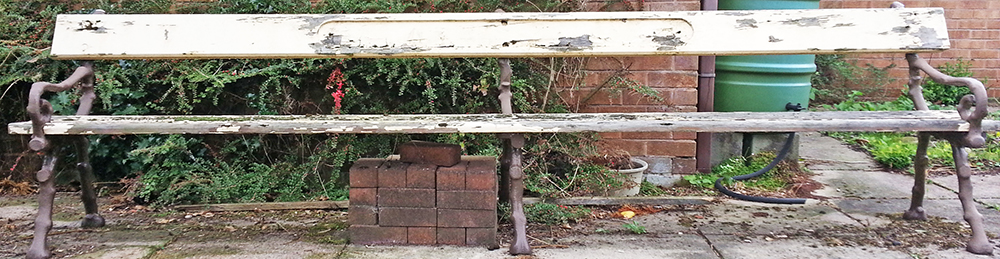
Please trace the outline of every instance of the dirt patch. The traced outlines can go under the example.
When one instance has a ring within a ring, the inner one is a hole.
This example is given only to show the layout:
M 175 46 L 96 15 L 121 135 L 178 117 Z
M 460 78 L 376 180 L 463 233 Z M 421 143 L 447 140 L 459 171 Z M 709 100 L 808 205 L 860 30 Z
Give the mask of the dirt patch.
M 940 217 L 929 217 L 927 221 L 909 220 L 903 220 L 901 214 L 878 214 L 880 218 L 888 219 L 892 222 L 875 228 L 858 227 L 845 225 L 816 230 L 811 235 L 822 240 L 829 246 L 868 246 L 881 247 L 894 250 L 903 250 L 914 247 L 937 247 L 941 249 L 961 248 L 965 246 L 971 233 L 969 229 L 958 222 L 951 221 Z

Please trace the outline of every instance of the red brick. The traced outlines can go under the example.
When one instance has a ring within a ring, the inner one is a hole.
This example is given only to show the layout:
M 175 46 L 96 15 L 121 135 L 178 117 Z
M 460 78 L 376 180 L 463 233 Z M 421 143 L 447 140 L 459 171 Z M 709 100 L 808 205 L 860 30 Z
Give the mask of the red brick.
M 694 132 L 673 132 L 673 139 L 678 140 L 692 140 L 696 139 L 698 133 Z
M 391 208 L 383 207 L 379 209 L 378 221 L 380 226 L 395 226 L 418 227 L 432 227 L 436 225 L 436 209 L 432 208 Z
M 674 105 L 697 105 L 698 101 L 698 93 L 696 89 L 674 89 L 668 92 L 670 93 L 667 103 Z
M 379 207 L 404 207 L 427 208 L 435 208 L 435 193 L 434 189 L 414 189 L 392 188 L 379 188 L 377 201 Z
M 648 86 L 653 87 L 680 88 L 697 88 L 697 75 L 695 72 L 681 71 L 658 71 L 648 73 Z
M 698 56 L 676 56 L 674 62 L 674 70 L 680 70 L 697 71 L 698 67 Z
M 696 144 L 693 140 L 653 140 L 646 143 L 647 152 L 646 155 L 659 156 L 672 156 L 676 157 L 695 156 Z
M 351 242 L 355 244 L 387 245 L 388 244 L 403 244 L 407 243 L 407 229 L 404 227 L 386 227 L 363 225 L 353 225 L 349 227 L 349 233 Z
M 427 163 L 442 166 L 452 166 L 458 163 L 461 159 L 462 149 L 460 145 L 420 141 L 411 141 L 399 145 L 398 149 L 400 157 L 400 161 L 415 163 Z
M 466 190 L 476 190 L 491 191 L 496 194 L 497 188 L 497 163 L 496 158 L 489 156 L 468 156 L 463 159 L 469 162 L 466 173 Z
M 466 245 L 475 246 L 483 246 L 489 249 L 495 249 L 500 247 L 497 241 L 497 228 L 466 228 Z
M 432 164 L 412 164 L 407 168 L 406 179 L 406 187 L 411 188 L 428 188 L 433 189 L 436 185 L 436 176 L 437 166 Z
M 492 210 L 496 208 L 497 198 L 497 192 L 492 190 L 490 191 L 437 191 L 437 208 L 444 209 L 462 209 L 485 210 Z
M 632 70 L 657 71 L 668 70 L 673 67 L 674 56 L 649 56 L 647 57 L 633 57 L 632 64 L 630 68 Z
M 609 78 L 616 73 L 612 71 L 586 71 L 583 77 L 583 86 L 581 87 L 587 88 L 591 88 L 596 87 L 605 83 Z
M 620 149 L 634 156 L 639 156 L 646 155 L 646 146 L 645 141 L 623 140 L 601 140 L 600 143 L 604 143 L 615 149 Z
M 349 170 L 349 187 L 378 187 L 378 171 L 380 166 L 386 159 L 363 158 L 356 161 Z
M 601 139 L 621 139 L 623 135 L 622 132 L 601 132 L 597 134 L 599 135 Z
M 597 57 L 595 58 L 587 58 L 583 60 L 583 69 L 591 71 L 604 71 L 608 70 L 613 71 L 629 68 L 632 62 L 625 57 Z
M 378 187 L 385 188 L 401 188 L 406 186 L 406 176 L 407 168 L 410 163 L 408 163 L 396 160 L 392 160 L 382 164 L 378 171 Z
M 465 245 L 466 241 L 466 237 L 465 236 L 466 232 L 465 228 L 437 228 L 437 244 L 454 245 Z
M 356 205 L 350 204 L 348 210 L 348 223 L 351 225 L 378 225 L 378 208 L 373 206 Z
M 407 239 L 409 244 L 426 245 L 431 245 L 436 243 L 437 228 L 433 227 L 407 227 Z
M 467 162 L 460 162 L 459 164 L 448 167 L 438 167 L 436 178 L 437 182 L 436 187 L 438 191 L 459 190 L 464 190 L 465 186 L 465 182 Z
M 477 227 L 475 228 L 493 227 L 497 227 L 497 214 L 496 210 L 468 210 L 446 209 L 438 209 L 438 222 L 437 226 L 442 228 L 465 227 Z
M 375 206 L 377 201 L 377 188 L 349 188 L 349 200 L 351 205 L 358 205 Z
M 627 139 L 673 139 L 673 132 L 622 132 L 622 138 Z
M 629 90 L 624 90 L 622 94 L 623 102 L 624 104 L 635 105 L 665 105 L 668 95 L 664 93 L 664 90 L 660 89 L 651 89 L 656 92 L 655 96 L 648 95 Z

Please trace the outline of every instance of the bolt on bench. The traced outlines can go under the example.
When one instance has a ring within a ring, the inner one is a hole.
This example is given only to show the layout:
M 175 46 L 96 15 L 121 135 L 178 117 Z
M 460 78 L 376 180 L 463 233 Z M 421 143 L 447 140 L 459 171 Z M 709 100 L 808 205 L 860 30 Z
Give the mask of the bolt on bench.
M 103 226 L 93 193 L 85 134 L 382 134 L 471 133 L 500 134 L 505 140 L 500 166 L 510 178 L 509 190 L 515 234 L 509 250 L 513 254 L 531 254 L 525 232 L 526 221 L 522 207 L 523 178 L 521 155 L 525 133 L 598 132 L 671 132 L 917 131 L 920 136 L 912 207 L 904 214 L 911 219 L 925 219 L 922 206 L 926 148 L 930 134 L 951 141 L 961 186 L 959 195 L 973 234 L 967 250 L 981 254 L 991 253 L 981 218 L 973 205 L 965 147 L 983 146 L 982 131 L 1000 129 L 997 121 L 983 121 L 987 98 L 983 86 L 977 80 L 952 78 L 939 73 L 912 53 L 941 51 L 950 47 L 943 11 L 939 8 L 881 9 L 565 13 L 338 14 L 307 15 L 59 15 L 51 53 L 57 59 L 94 60 L 143 59 L 335 58 L 435 58 L 468 57 L 499 58 L 502 114 L 434 115 L 318 115 L 140 116 L 87 116 L 94 97 L 94 66 L 85 62 L 69 79 L 57 84 L 42 82 L 33 84 L 28 108 L 32 121 L 9 124 L 10 134 L 32 134 L 30 149 L 44 153 L 43 168 L 36 174 L 41 184 L 34 239 L 27 256 L 33 259 L 50 256 L 45 238 L 50 227 L 53 192 L 52 172 L 57 156 L 48 151 L 64 137 L 77 147 L 85 207 L 84 227 Z M 918 106 L 916 111 L 895 112 L 655 113 L 515 114 L 511 107 L 509 58 L 682 55 L 824 54 L 834 53 L 905 53 L 910 64 L 910 95 Z M 928 111 L 920 92 L 920 70 L 939 82 L 969 87 L 974 94 L 964 98 L 957 111 Z M 61 91 L 80 86 L 84 93 L 76 116 L 53 116 L 51 104 L 40 98 L 43 93 Z

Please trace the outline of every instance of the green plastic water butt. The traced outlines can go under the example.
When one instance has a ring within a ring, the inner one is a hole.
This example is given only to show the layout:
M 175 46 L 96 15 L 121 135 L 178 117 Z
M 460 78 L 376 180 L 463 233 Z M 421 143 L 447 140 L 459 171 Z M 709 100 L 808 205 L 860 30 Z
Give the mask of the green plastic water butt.
M 802 108 L 808 106 L 809 96 L 811 85 L 811 77 L 815 72 L 814 55 L 758 55 L 756 56 L 719 56 L 716 60 L 715 103 L 714 109 L 721 112 L 736 111 L 753 111 L 764 112 L 785 111 L 787 103 L 800 104 Z M 799 9 L 817 9 L 819 5 L 819 0 L 720 0 L 719 5 L 719 10 Z

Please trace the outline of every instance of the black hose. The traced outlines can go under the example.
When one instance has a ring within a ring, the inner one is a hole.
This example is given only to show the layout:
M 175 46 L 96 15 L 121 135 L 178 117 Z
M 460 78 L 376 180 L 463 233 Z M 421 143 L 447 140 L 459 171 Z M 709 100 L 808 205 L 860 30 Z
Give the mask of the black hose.
M 777 198 L 753 196 L 745 195 L 728 190 L 725 186 L 722 185 L 722 180 L 727 177 L 720 177 L 715 182 L 715 187 L 721 192 L 727 195 L 738 199 L 757 202 L 779 204 L 805 204 L 806 199 L 800 198 Z M 753 173 L 732 177 L 731 179 L 740 181 L 750 179 L 761 175 L 769 171 L 787 156 L 792 146 L 795 134 L 794 132 L 788 134 L 789 135 L 784 145 L 773 161 L 763 168 Z

